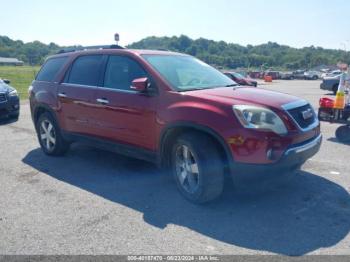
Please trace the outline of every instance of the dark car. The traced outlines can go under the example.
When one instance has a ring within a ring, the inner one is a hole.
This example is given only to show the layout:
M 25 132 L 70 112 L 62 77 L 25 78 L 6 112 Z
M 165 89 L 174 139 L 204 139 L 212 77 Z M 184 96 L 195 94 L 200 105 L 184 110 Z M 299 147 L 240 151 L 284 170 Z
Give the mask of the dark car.
M 15 88 L 14 88 L 9 85 L 11 81 L 7 80 L 4 80 L 0 79 L 0 118 L 10 118 L 17 119 L 19 116 L 20 105 L 19 101 L 19 97 L 18 93 Z
M 203 203 L 217 198 L 223 192 L 225 172 L 230 173 L 236 183 L 248 183 L 293 175 L 305 161 L 318 152 L 322 139 L 319 122 L 313 109 L 307 101 L 293 96 L 268 90 L 251 87 L 242 87 L 216 69 L 189 55 L 165 51 L 121 49 L 114 47 L 95 50 L 76 51 L 52 56 L 48 58 L 29 89 L 30 107 L 39 142 L 44 153 L 54 156 L 65 154 L 72 142 L 80 142 L 152 162 L 172 174 L 180 192 L 188 199 L 196 203 Z
M 257 71 L 250 71 L 249 73 L 248 71 L 248 76 L 251 78 L 257 79 L 261 79 L 263 76 L 263 72 Z
M 224 72 L 224 74 L 233 80 L 237 83 L 244 86 L 252 86 L 257 87 L 257 81 L 254 80 L 250 78 L 245 77 L 242 75 L 236 72 L 228 71 L 230 72 Z
M 266 76 L 270 76 L 273 80 L 280 79 L 280 72 L 276 71 L 267 71 L 265 72 L 264 73 L 264 77 Z

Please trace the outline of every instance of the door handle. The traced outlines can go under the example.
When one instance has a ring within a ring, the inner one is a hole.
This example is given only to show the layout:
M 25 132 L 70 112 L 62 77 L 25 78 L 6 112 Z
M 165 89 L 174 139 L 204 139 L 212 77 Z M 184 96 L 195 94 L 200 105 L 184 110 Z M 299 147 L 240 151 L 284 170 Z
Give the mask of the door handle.
M 59 93 L 58 96 L 64 98 L 66 98 L 68 96 L 64 93 Z
M 104 104 L 103 105 L 109 104 L 109 101 L 107 99 L 103 98 L 99 98 L 95 100 L 100 104 Z

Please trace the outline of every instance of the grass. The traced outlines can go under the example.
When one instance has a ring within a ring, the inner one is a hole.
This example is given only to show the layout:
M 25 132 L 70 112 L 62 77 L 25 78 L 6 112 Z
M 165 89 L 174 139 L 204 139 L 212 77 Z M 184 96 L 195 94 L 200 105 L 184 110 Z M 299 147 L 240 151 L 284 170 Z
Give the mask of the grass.
M 7 79 L 11 81 L 10 85 L 15 88 L 16 88 L 19 93 L 22 100 L 28 98 L 28 88 L 33 80 L 37 72 L 39 71 L 40 67 L 36 66 L 0 66 L 0 78 Z

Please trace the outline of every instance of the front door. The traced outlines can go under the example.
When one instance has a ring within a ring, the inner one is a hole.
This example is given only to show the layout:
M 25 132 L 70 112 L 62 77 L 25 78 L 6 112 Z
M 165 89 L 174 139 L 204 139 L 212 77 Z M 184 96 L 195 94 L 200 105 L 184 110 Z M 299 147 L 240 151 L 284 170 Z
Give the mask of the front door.
M 105 69 L 104 80 L 101 88 L 95 93 L 96 111 L 94 122 L 95 126 L 99 129 L 98 136 L 117 142 L 136 146 L 151 150 L 156 150 L 155 146 L 156 136 L 155 128 L 156 122 L 156 110 L 157 96 L 153 96 L 146 93 L 141 93 L 130 89 L 132 81 L 137 78 L 148 77 L 148 75 L 138 62 L 127 56 L 111 55 L 108 59 Z

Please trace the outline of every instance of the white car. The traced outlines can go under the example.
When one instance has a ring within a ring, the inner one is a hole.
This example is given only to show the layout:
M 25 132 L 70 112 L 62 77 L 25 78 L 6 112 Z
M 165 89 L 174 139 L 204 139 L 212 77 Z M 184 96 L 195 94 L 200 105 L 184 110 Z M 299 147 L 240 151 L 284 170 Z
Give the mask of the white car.
M 326 77 L 334 77 L 339 75 L 343 72 L 340 70 L 335 70 L 329 73 L 323 73 L 321 76 L 322 80 L 323 79 Z
M 315 71 L 308 71 L 304 73 L 304 78 L 307 80 L 315 80 L 319 79 L 320 75 L 319 76 L 319 72 Z

